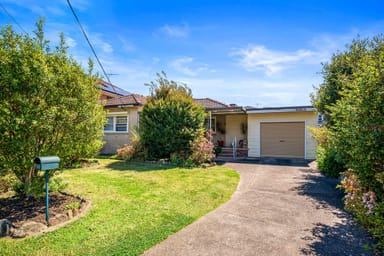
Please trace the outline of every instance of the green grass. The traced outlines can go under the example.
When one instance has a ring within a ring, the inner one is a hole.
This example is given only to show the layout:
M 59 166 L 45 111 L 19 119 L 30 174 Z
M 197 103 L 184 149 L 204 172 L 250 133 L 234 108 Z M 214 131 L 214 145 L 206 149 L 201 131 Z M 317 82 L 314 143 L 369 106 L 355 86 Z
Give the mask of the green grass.
M 235 171 L 219 166 L 206 169 L 195 168 L 188 169 L 138 163 L 128 163 L 117 160 L 105 159 L 100 159 L 101 164 L 88 168 L 65 170 L 62 175 L 69 184 L 67 191 L 91 199 L 92 207 L 82 218 L 64 227 L 52 232 L 35 237 L 20 240 L 0 239 L 0 255 L 137 255 L 184 227 L 228 200 L 237 187 L 239 176 Z

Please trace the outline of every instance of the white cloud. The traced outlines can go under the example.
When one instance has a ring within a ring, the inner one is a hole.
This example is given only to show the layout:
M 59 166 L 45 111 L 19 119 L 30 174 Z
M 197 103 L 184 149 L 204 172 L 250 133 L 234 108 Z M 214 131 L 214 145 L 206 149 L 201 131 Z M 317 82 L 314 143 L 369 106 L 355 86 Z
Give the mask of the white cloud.
M 77 43 L 75 39 L 72 38 L 67 36 L 65 39 L 66 39 L 66 42 L 68 46 L 69 47 L 71 48 L 76 47 Z
M 196 76 L 202 72 L 206 71 L 211 72 L 216 72 L 213 70 L 209 69 L 208 65 L 203 63 L 196 63 L 193 57 L 181 57 L 177 58 L 172 61 L 171 61 L 170 65 L 175 71 L 179 72 L 184 75 L 191 76 Z
M 189 28 L 187 24 L 184 24 L 180 26 L 174 25 L 169 25 L 167 24 L 163 26 L 160 29 L 161 32 L 170 37 L 179 38 L 184 38 L 188 36 L 189 34 Z
M 237 50 L 230 54 L 236 56 L 240 56 L 239 64 L 243 67 L 248 71 L 261 71 L 265 72 L 269 76 L 270 76 L 282 70 L 287 68 L 291 65 L 307 59 L 314 55 L 315 53 L 309 50 L 300 50 L 293 52 L 274 51 L 267 49 L 265 46 L 257 45 L 255 46 L 250 46 Z
M 191 64 L 192 63 L 194 59 L 191 57 L 184 57 L 173 60 L 170 64 L 171 66 L 172 67 L 177 71 L 182 73 L 183 74 L 191 76 L 195 76 L 197 73 L 189 67 L 187 65 Z
M 103 36 L 102 35 L 98 33 L 94 33 L 90 35 L 91 34 L 87 33 L 90 39 L 91 43 L 95 46 L 99 48 L 105 53 L 111 53 L 113 52 L 113 48 L 112 45 L 102 39 Z

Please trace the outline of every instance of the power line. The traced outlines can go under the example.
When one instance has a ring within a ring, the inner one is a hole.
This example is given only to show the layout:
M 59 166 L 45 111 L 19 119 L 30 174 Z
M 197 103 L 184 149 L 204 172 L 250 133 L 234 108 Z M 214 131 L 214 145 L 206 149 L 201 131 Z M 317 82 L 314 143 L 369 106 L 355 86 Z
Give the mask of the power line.
M 2 4 L 1 2 L 0 5 L 0 6 L 3 10 L 13 21 L 26 35 L 27 33 L 24 29 L 16 20 L 7 10 Z
M 70 0 L 67 0 L 67 2 L 78 24 L 83 34 L 91 49 L 98 63 L 102 70 L 104 75 L 110 84 L 111 82 L 108 75 L 105 70 L 98 57 L 94 49 L 94 48 L 91 43 L 84 29 L 83 28 L 82 24 L 81 24 L 79 19 L 76 14 L 70 2 Z

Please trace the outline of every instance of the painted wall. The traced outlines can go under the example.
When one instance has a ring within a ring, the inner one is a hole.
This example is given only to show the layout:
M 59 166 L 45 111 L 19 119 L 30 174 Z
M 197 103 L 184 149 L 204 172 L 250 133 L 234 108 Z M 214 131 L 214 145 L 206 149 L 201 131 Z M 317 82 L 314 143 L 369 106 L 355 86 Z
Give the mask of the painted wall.
M 226 115 L 225 118 L 226 127 L 225 142 L 225 146 L 227 147 L 231 147 L 231 143 L 232 143 L 235 137 L 236 137 L 237 141 L 237 148 L 238 146 L 239 140 L 243 140 L 246 139 L 247 134 L 243 134 L 241 127 L 241 124 L 247 122 L 247 117 L 244 113 L 244 115 Z
M 226 130 L 225 121 L 225 116 L 223 115 L 214 115 L 214 116 L 216 120 L 216 133 L 213 134 L 214 142 L 215 145 L 218 145 L 218 141 L 224 141 L 225 144 L 225 133 L 223 133 L 221 132 Z
M 316 141 L 312 138 L 311 133 L 308 127 L 317 127 L 317 116 L 315 112 L 290 112 L 288 113 L 268 113 L 248 114 L 248 143 L 249 151 L 248 156 L 259 158 L 261 153 L 260 144 L 260 122 L 295 122 L 304 121 L 306 126 L 305 133 L 305 159 L 316 159 L 316 151 L 317 145 Z
M 132 135 L 131 133 L 135 126 L 137 126 L 139 118 L 138 113 L 142 109 L 137 107 L 130 108 L 124 108 L 108 109 L 108 113 L 107 116 L 117 116 L 128 115 L 128 132 L 121 132 L 117 133 L 111 132 L 105 132 L 103 137 L 104 145 L 101 151 L 102 154 L 116 154 L 117 149 L 122 147 L 126 144 L 130 145 L 130 140 Z M 119 112 L 119 114 L 114 114 L 114 112 Z

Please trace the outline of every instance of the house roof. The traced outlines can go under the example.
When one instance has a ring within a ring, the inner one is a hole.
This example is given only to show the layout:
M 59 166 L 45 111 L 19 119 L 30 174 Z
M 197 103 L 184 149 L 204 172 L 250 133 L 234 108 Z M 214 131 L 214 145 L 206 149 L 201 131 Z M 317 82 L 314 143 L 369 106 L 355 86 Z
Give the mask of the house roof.
M 287 107 L 276 107 L 256 108 L 247 108 L 246 112 L 249 114 L 258 113 L 269 113 L 288 112 L 311 112 L 315 111 L 315 108 L 312 106 L 289 106 Z
M 120 94 L 112 93 L 111 92 L 102 90 L 101 96 L 102 95 L 109 97 L 107 98 L 112 98 L 121 97 L 121 96 Z
M 117 95 L 123 96 L 131 94 L 131 93 L 117 86 L 107 82 L 100 79 L 96 83 L 98 87 L 104 91 L 102 92 L 111 93 Z
M 108 99 L 106 102 L 105 107 L 118 107 L 129 106 L 140 106 L 145 104 L 146 99 L 144 96 L 137 94 L 130 94 L 128 95 L 115 98 Z
M 206 109 L 214 109 L 229 108 L 229 106 L 221 102 L 214 100 L 210 98 L 203 98 L 199 99 L 194 99 L 195 103 L 196 103 L 202 106 Z
M 243 107 L 239 106 L 236 104 L 230 104 L 228 105 L 210 98 L 203 98 L 201 99 L 194 99 L 195 102 L 205 108 L 205 110 L 210 111 L 213 113 L 218 114 L 228 114 L 245 113 L 245 109 Z

